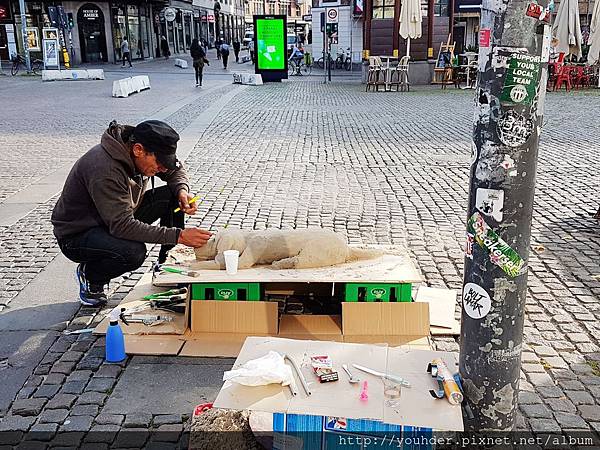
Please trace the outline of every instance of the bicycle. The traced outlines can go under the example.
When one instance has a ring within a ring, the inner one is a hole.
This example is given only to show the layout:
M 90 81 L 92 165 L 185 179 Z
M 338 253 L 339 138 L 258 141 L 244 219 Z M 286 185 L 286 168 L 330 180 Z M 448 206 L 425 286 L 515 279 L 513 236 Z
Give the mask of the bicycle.
M 307 63 L 301 59 L 299 63 L 293 60 L 288 62 L 288 72 L 289 76 L 302 75 L 307 76 L 311 74 L 312 70 L 312 65 Z
M 21 66 L 26 67 L 26 61 L 24 57 L 20 54 L 16 54 L 12 59 L 11 75 L 16 76 L 19 71 Z M 44 62 L 40 59 L 32 59 L 31 62 L 31 69 L 34 75 L 39 75 L 44 67 Z
M 324 60 L 325 62 L 324 57 L 322 57 L 317 60 L 316 60 L 314 64 L 315 66 L 316 67 L 320 69 L 325 69 Z M 331 56 L 329 55 L 328 54 L 329 68 L 330 66 L 333 70 L 335 67 L 335 62 Z

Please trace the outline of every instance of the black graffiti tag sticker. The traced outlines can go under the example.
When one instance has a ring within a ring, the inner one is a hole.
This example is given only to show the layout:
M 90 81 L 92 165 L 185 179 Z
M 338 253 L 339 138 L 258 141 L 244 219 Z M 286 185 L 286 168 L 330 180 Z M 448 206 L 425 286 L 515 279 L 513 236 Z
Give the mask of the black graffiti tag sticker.
M 486 316 L 489 312 L 491 308 L 491 300 L 489 294 L 479 285 L 472 283 L 467 283 L 463 289 L 463 307 L 468 316 L 474 319 L 480 319 Z
M 498 121 L 497 125 L 498 137 L 502 143 L 510 147 L 519 147 L 527 142 L 533 131 L 534 125 L 532 120 L 527 118 L 513 110 L 509 110 L 504 113 Z

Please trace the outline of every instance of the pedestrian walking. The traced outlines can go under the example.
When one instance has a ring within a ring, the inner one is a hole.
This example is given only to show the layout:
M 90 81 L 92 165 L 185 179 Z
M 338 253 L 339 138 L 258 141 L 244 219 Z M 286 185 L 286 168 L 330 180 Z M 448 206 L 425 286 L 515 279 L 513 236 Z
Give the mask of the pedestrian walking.
M 227 67 L 228 59 L 230 50 L 229 45 L 227 42 L 223 41 L 223 42 L 220 47 L 222 62 L 223 60 L 223 67 L 226 71 Z
M 163 34 L 161 37 L 161 49 L 162 53 L 166 60 L 168 59 L 170 55 L 170 51 L 168 42 L 165 36 Z
M 190 48 L 190 53 L 193 61 L 193 65 L 195 70 L 196 87 L 202 87 L 203 70 L 204 64 L 208 64 L 205 49 L 199 44 L 198 39 L 193 39 Z
M 129 64 L 129 67 L 132 67 L 129 44 L 126 36 L 124 36 L 121 44 L 122 62 L 122 67 L 125 67 L 125 61 L 127 60 Z
M 241 45 L 238 39 L 236 38 L 233 42 L 233 48 L 236 61 L 236 63 L 239 63 L 239 55 L 241 47 Z
M 254 40 L 252 40 L 248 43 L 248 47 L 252 64 L 255 64 L 254 53 Z
M 217 55 L 217 59 L 221 59 L 221 46 L 223 41 L 220 37 L 215 43 L 216 51 Z
M 157 262 L 164 263 L 169 249 L 179 243 L 193 248 L 205 245 L 212 233 L 198 228 L 185 228 L 184 214 L 193 215 L 197 208 L 196 203 L 190 203 L 194 195 L 190 193 L 188 177 L 185 170 L 176 157 L 177 143 L 180 135 L 167 124 L 157 120 L 149 120 L 134 126 L 122 125 L 112 120 L 99 143 L 76 161 L 67 178 L 64 187 L 52 213 L 51 220 L 59 247 L 66 257 L 78 264 L 76 274 L 79 284 L 79 299 L 83 305 L 98 307 L 106 303 L 105 285 L 112 279 L 139 268 L 146 258 L 146 243 L 162 244 Z M 168 184 L 154 189 L 154 175 Z M 152 189 L 146 190 L 150 177 Z M 159 219 L 161 225 L 151 225 Z M 177 207 L 182 209 L 178 212 L 173 212 Z

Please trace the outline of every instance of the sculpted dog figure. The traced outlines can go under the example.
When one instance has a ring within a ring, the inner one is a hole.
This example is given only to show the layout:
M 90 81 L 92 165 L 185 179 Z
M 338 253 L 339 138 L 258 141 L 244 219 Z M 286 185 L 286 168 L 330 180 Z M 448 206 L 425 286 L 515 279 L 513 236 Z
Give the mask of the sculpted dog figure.
M 256 265 L 270 264 L 275 269 L 295 269 L 325 267 L 352 261 L 375 258 L 382 255 L 382 251 L 366 249 L 360 249 L 349 247 L 343 237 L 330 230 L 318 228 L 308 228 L 306 229 L 278 229 L 256 230 L 251 231 L 227 229 L 215 233 L 203 247 L 194 249 L 197 261 L 193 265 L 193 269 L 225 269 L 223 252 L 227 250 L 238 250 L 240 254 L 238 269 L 246 269 Z

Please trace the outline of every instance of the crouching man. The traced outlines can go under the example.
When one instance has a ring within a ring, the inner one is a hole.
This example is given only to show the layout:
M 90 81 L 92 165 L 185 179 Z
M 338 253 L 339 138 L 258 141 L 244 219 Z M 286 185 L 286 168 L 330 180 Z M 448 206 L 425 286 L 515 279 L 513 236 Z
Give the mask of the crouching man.
M 113 120 L 103 135 L 100 144 L 93 147 L 76 162 L 68 175 L 61 195 L 53 211 L 51 220 L 60 249 L 67 258 L 78 263 L 76 275 L 79 282 L 81 303 L 88 306 L 101 306 L 107 302 L 105 287 L 110 280 L 140 267 L 146 258 L 146 243 L 162 243 L 158 262 L 163 263 L 169 251 L 176 243 L 198 248 L 206 244 L 212 233 L 196 228 L 184 229 L 184 214 L 195 214 L 197 206 L 189 201 L 194 197 L 189 191 L 189 183 L 185 170 L 176 158 L 176 151 L 179 135 L 167 123 L 151 119 L 135 126 L 120 125 Z M 154 188 L 154 175 L 167 182 L 167 186 Z M 145 190 L 150 179 L 152 188 Z M 161 225 L 151 225 L 159 219 Z M 177 206 L 182 210 L 175 213 Z

